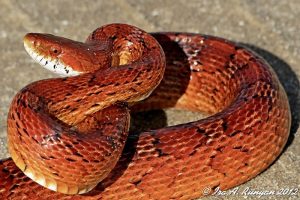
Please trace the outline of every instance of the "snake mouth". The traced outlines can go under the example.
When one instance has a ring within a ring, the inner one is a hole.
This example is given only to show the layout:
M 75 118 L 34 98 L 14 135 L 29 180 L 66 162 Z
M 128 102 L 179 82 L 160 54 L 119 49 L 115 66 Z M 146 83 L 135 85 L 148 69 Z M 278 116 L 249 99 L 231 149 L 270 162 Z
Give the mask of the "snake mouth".
M 38 63 L 43 67 L 48 70 L 62 76 L 75 76 L 81 74 L 80 72 L 76 71 L 71 67 L 63 63 L 57 58 L 52 58 L 49 56 L 44 55 L 40 52 L 38 50 L 35 44 L 33 33 L 28 33 L 24 38 L 24 47 L 26 51 L 30 56 L 32 59 Z

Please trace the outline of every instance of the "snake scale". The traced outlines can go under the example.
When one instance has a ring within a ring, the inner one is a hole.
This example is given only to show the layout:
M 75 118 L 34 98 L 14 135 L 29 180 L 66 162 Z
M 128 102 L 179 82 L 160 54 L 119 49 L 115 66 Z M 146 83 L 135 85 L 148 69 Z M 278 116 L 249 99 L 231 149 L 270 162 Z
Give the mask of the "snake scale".
M 31 83 L 16 94 L 12 101 L 8 116 L 8 146 L 12 158 L 0 161 L 0 199 L 194 199 L 202 196 L 205 188 L 226 190 L 250 180 L 268 167 L 280 154 L 288 138 L 291 120 L 290 111 L 287 96 L 276 75 L 266 62 L 256 54 L 233 42 L 216 37 L 198 34 L 165 32 L 149 34 L 134 26 L 123 24 L 109 24 L 96 29 L 84 43 L 47 34 L 29 33 L 24 38 L 25 49 L 35 60 L 51 71 L 68 77 L 48 79 Z M 138 133 L 129 133 L 130 119 L 130 112 L 169 108 L 171 107 L 202 112 L 209 114 L 207 118 L 192 122 Z

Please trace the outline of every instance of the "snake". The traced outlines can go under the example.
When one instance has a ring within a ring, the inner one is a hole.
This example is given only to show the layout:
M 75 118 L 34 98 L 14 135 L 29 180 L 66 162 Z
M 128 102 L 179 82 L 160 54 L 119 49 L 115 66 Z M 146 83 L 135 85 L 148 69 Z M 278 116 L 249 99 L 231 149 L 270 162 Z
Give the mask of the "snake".
M 0 161 L 0 199 L 173 199 L 195 199 L 212 193 L 217 187 L 224 191 L 242 184 L 255 177 L 269 167 L 280 155 L 288 139 L 291 123 L 291 115 L 287 96 L 276 74 L 266 61 L 255 53 L 238 43 L 217 37 L 195 33 L 173 32 L 148 33 L 132 25 L 116 23 L 102 26 L 91 33 L 84 43 L 57 36 L 40 33 L 28 33 L 24 38 L 24 46 L 29 55 L 37 62 L 47 69 L 64 77 L 51 78 L 30 83 L 16 94 L 11 103 L 7 119 L 8 147 L 11 157 Z M 208 117 L 182 124 L 137 132 L 130 131 L 130 115 L 135 112 L 172 108 L 205 113 Z

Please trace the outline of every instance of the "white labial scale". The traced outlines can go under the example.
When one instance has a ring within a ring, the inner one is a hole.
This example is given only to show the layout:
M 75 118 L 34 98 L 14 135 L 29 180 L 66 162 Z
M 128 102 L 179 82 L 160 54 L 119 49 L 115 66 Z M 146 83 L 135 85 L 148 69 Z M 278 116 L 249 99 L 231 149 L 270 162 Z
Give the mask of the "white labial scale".
M 25 45 L 24 46 L 28 54 L 37 62 L 42 66 L 48 70 L 62 76 L 75 76 L 80 74 L 82 73 L 75 70 L 69 66 L 64 65 L 58 60 L 49 60 L 40 55 L 39 55 Z

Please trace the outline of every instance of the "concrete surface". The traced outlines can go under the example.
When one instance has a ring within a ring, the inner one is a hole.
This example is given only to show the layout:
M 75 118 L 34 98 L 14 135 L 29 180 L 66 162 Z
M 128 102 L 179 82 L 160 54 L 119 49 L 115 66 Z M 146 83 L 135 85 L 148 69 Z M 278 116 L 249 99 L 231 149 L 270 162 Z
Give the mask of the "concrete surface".
M 47 32 L 79 40 L 84 40 L 90 32 L 99 26 L 113 22 L 122 22 L 132 24 L 149 31 L 170 31 L 197 32 L 224 37 L 242 43 L 258 52 L 270 62 L 276 71 L 288 93 L 293 114 L 293 123 L 290 139 L 282 155 L 270 168 L 254 179 L 239 187 L 236 194 L 232 193 L 228 195 L 213 196 L 206 199 L 255 199 L 259 196 L 242 193 L 249 187 L 252 190 L 265 192 L 291 189 L 300 190 L 300 137 L 299 124 L 300 98 L 299 94 L 300 60 L 300 25 L 299 21 L 300 13 L 300 0 L 272 1 L 247 0 L 243 1 L 233 0 L 214 0 L 198 1 L 194 0 L 166 1 L 161 0 L 155 1 L 130 0 L 90 1 L 68 1 L 64 0 L 46 1 L 0 0 L 0 7 L 0 84 L 1 88 L 0 105 L 0 159 L 9 156 L 6 149 L 6 117 L 10 102 L 15 93 L 28 83 L 53 76 L 31 60 L 23 48 L 22 37 L 28 32 Z M 172 110 L 165 112 L 161 111 L 148 113 L 150 116 L 154 115 L 158 123 L 162 117 L 170 124 L 174 124 L 194 119 L 196 115 L 192 113 Z M 276 199 L 297 198 L 291 195 L 280 196 L 276 195 L 265 195 L 260 199 Z M 299 198 L 300 191 L 294 191 Z

